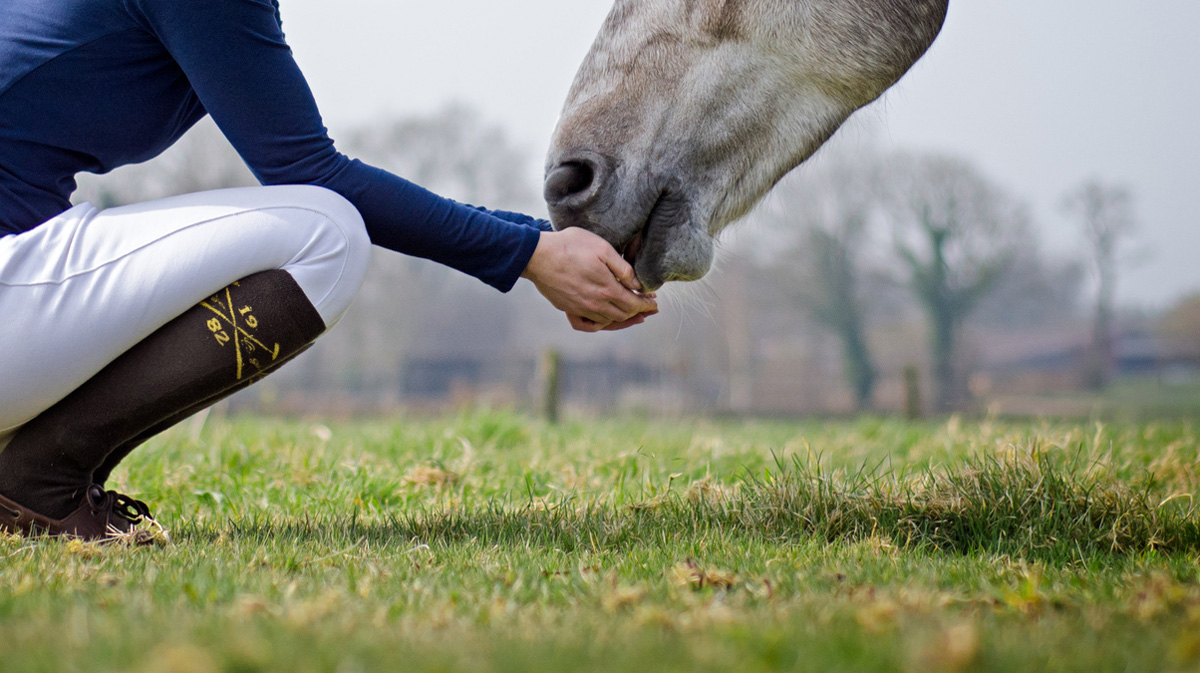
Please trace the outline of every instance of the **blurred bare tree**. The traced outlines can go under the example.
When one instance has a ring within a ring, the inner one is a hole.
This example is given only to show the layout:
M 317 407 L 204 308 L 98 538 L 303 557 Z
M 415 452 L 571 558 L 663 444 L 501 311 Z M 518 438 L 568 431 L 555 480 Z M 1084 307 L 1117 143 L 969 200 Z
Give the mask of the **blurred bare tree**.
M 869 258 L 875 244 L 871 224 L 879 204 L 874 182 L 875 158 L 835 151 L 825 152 L 811 169 L 792 173 L 774 190 L 770 205 L 759 216 L 771 227 L 792 233 L 786 251 L 774 264 L 778 281 L 786 284 L 789 294 L 811 319 L 836 336 L 841 346 L 844 375 L 858 410 L 870 409 L 878 373 L 868 348 L 867 329 L 868 300 L 864 286 L 870 275 Z
M 1096 179 L 1088 179 L 1069 192 L 1063 199 L 1063 209 L 1078 221 L 1085 239 L 1090 263 L 1097 282 L 1093 322 L 1092 341 L 1085 374 L 1085 384 L 1094 389 L 1104 388 L 1110 381 L 1114 367 L 1113 340 L 1113 319 L 1115 296 L 1122 250 L 1137 227 L 1132 191 L 1128 187 L 1118 184 L 1108 184 Z
M 1025 208 L 1005 194 L 971 164 L 958 158 L 935 155 L 899 154 L 889 158 L 882 177 L 886 186 L 887 216 L 892 226 L 895 248 L 909 286 L 926 313 L 929 326 L 935 411 L 953 411 L 967 399 L 966 378 L 956 365 L 962 325 L 988 294 L 994 292 L 1017 257 L 1037 249 Z

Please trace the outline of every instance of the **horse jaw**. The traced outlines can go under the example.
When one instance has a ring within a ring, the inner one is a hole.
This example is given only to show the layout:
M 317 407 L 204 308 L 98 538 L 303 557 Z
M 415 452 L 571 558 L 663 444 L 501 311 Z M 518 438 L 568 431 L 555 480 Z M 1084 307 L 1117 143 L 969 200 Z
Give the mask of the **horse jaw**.
M 711 263 L 714 235 L 748 211 L 786 173 L 814 153 L 854 111 L 878 97 L 922 55 L 941 28 L 947 0 L 618 0 L 576 77 L 555 132 L 547 159 L 547 201 L 555 227 L 581 226 L 601 235 L 619 249 L 637 248 L 633 263 L 642 284 L 651 290 L 670 280 L 692 280 L 705 275 Z M 567 190 L 562 177 L 553 184 L 550 175 L 565 165 L 579 171 Z

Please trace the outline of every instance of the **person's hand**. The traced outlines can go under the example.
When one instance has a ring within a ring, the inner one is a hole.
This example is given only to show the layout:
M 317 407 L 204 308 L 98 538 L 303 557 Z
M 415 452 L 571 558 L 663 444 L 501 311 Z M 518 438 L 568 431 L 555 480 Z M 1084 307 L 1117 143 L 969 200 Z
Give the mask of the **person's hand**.
M 578 227 L 572 227 L 556 232 L 543 232 L 522 277 L 530 279 L 551 304 L 565 312 L 572 327 L 579 331 L 590 332 L 619 330 L 639 324 L 659 310 L 653 296 L 637 294 L 641 287 L 632 267 L 601 237 Z

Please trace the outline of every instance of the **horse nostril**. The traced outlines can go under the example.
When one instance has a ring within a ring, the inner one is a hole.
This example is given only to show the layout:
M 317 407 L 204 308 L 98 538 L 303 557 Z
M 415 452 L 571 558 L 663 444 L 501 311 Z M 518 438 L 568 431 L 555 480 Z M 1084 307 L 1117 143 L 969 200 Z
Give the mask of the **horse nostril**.
M 586 193 L 592 188 L 596 178 L 596 169 L 591 163 L 582 161 L 570 161 L 561 164 L 552 170 L 546 177 L 544 188 L 544 197 L 548 204 L 557 205 Z

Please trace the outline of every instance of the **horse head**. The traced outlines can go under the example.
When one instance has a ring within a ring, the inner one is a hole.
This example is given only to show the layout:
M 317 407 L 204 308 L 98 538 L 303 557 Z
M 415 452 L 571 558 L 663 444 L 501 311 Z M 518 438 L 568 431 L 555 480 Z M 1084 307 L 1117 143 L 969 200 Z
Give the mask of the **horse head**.
M 877 98 L 926 52 L 944 23 L 948 0 L 616 0 L 570 91 L 549 149 L 544 192 L 555 227 L 580 226 L 599 234 L 624 253 L 647 290 L 669 281 L 698 279 L 711 265 L 714 235 L 747 212 L 788 172 L 813 154 L 853 112 Z

